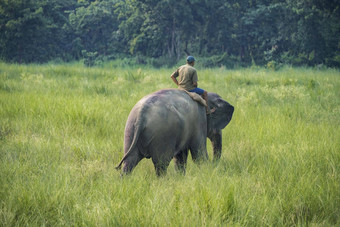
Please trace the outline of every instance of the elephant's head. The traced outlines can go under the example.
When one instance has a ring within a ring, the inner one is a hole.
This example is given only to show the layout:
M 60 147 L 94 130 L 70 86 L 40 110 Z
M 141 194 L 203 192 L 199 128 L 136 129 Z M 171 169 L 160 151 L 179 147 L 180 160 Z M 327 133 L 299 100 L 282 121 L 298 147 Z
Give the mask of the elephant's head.
M 224 129 L 229 123 L 231 121 L 234 110 L 234 107 L 224 100 L 218 95 L 214 93 L 208 93 L 208 97 L 209 105 L 210 109 L 215 108 L 215 110 L 212 114 L 208 115 L 207 116 L 207 127 L 208 131 L 207 134 L 212 143 L 213 148 L 214 152 L 214 160 L 216 160 L 220 159 L 221 155 L 222 145 L 222 129 Z
M 208 126 L 208 130 L 221 130 L 225 128 L 229 123 L 231 121 L 234 110 L 234 107 L 224 100 L 218 95 L 214 93 L 208 93 L 209 105 L 210 109 L 215 108 L 215 111 L 207 118 L 209 119 Z

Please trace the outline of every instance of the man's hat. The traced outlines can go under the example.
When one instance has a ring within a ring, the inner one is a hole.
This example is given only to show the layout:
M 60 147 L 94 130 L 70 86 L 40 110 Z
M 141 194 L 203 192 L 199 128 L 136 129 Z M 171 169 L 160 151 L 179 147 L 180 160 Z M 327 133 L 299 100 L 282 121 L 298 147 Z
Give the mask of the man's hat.
M 187 58 L 187 62 L 189 63 L 193 63 L 192 62 L 196 61 L 194 57 L 192 56 L 188 56 Z

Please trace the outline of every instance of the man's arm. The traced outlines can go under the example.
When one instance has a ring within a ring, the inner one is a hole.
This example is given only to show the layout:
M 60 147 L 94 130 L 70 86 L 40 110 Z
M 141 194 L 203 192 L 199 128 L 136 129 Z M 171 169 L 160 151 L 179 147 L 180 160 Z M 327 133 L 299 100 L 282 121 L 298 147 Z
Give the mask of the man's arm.
M 198 79 L 197 72 L 195 69 L 192 79 L 194 88 L 195 87 L 198 87 L 198 82 L 197 84 Z
M 179 74 L 178 69 L 176 71 L 172 73 L 171 78 L 178 87 L 178 82 L 176 78 Z
M 176 78 L 175 78 L 173 74 L 171 77 L 175 84 L 178 86 L 178 82 Z

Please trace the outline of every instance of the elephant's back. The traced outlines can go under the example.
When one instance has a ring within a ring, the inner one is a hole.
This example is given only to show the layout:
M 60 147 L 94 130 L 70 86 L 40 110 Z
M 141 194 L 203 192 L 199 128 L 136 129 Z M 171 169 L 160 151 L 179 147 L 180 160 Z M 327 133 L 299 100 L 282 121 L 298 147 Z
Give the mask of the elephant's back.
M 177 102 L 181 102 L 185 101 L 187 102 L 191 101 L 191 100 L 190 96 L 187 95 L 185 91 L 178 89 L 164 89 L 157 91 L 148 95 L 144 97 L 141 101 L 143 100 L 147 102 L 148 103 L 154 103 L 154 101 L 158 101 L 160 103 L 158 104 L 166 103 L 170 103 L 175 101 Z
M 185 91 L 177 89 L 163 89 L 165 90 L 160 90 L 149 95 L 145 97 L 143 101 L 142 100 L 142 105 L 148 108 L 144 108 L 154 113 L 158 113 L 159 114 L 168 116 L 169 115 L 184 115 L 180 118 L 184 118 L 191 112 L 197 112 L 197 103 L 191 99 L 191 98 Z
M 164 121 L 168 121 L 174 118 L 184 121 L 192 120 L 191 119 L 199 116 L 197 116 L 200 112 L 204 112 L 204 107 L 191 99 L 191 98 L 185 91 L 177 89 L 163 89 L 150 94 L 144 97 L 138 101 L 131 111 L 127 122 L 132 121 L 136 125 L 136 121 L 142 121 L 146 127 L 147 123 L 153 124 L 158 123 L 164 124 Z
M 132 136 L 138 127 L 141 131 L 138 146 L 145 157 L 150 156 L 149 151 L 161 144 L 162 147 L 172 147 L 172 149 L 176 149 L 179 147 L 184 147 L 183 141 L 188 141 L 188 139 L 194 131 L 200 129 L 194 129 L 200 124 L 196 124 L 199 118 L 205 117 L 205 111 L 203 106 L 192 100 L 190 96 L 184 91 L 177 89 L 166 89 L 155 92 L 144 97 L 135 105 L 130 113 L 126 126 L 125 135 L 125 147 L 129 147 L 132 141 Z
M 157 132 L 160 134 L 166 135 L 172 133 L 171 130 L 175 130 L 186 131 L 198 124 L 196 123 L 199 119 L 205 117 L 205 109 L 203 106 L 192 100 L 190 96 L 184 91 L 177 89 L 167 89 L 158 91 L 152 94 L 146 98 L 143 104 L 143 110 L 142 110 L 144 117 L 145 127 L 148 128 L 155 133 Z
M 146 148 L 145 153 L 148 150 L 157 150 L 157 147 L 161 147 L 165 149 L 175 150 L 179 147 L 185 146 L 182 141 L 188 141 L 191 133 L 192 133 L 191 128 L 197 118 L 192 116 L 198 113 L 196 103 L 183 91 L 176 89 L 167 89 L 158 91 L 146 97 L 143 103 L 144 129 L 141 135 L 142 147 Z

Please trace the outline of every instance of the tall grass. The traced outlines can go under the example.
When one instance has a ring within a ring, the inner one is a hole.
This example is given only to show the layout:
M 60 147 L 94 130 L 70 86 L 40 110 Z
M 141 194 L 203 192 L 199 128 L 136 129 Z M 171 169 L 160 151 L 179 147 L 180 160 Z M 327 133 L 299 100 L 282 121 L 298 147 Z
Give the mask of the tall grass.
M 175 171 L 172 163 L 168 170 L 168 176 L 157 178 L 150 160 L 143 160 L 131 175 L 122 179 L 114 167 L 123 155 L 123 137 L 125 122 L 132 107 L 144 95 L 160 89 L 174 87 L 169 77 L 173 70 L 165 69 L 112 67 L 108 64 L 100 68 L 85 68 L 78 64 L 62 65 L 13 65 L 0 63 L 0 226 L 20 225 L 93 226 L 197 226 L 230 225 L 253 226 L 320 225 L 340 225 L 340 129 L 340 71 L 331 69 L 320 71 L 311 69 L 287 67 L 275 72 L 262 69 L 228 70 L 224 68 L 214 69 L 200 69 L 198 73 L 201 87 L 217 93 L 236 107 L 232 122 L 223 131 L 223 151 L 220 163 L 208 162 L 198 166 L 188 161 L 187 174 L 183 176 Z M 208 146 L 210 157 L 212 152 Z

